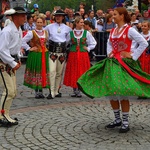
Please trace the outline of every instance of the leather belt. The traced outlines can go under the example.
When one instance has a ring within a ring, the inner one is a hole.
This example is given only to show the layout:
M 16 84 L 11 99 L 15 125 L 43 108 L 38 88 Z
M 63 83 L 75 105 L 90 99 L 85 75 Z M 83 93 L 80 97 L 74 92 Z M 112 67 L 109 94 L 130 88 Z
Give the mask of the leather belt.
M 50 40 L 49 43 L 49 50 L 50 52 L 59 53 L 65 53 L 66 51 L 66 42 L 54 42 Z
M 14 59 L 14 61 L 19 62 L 20 60 L 18 56 L 19 55 L 11 55 Z

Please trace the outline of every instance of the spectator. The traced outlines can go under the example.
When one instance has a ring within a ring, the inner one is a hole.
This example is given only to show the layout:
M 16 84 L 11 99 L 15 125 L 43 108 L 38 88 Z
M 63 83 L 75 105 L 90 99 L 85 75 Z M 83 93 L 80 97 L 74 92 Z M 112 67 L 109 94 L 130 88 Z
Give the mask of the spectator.
M 65 7 L 64 11 L 65 13 L 65 22 L 68 22 L 68 19 L 69 7 Z
M 94 10 L 89 10 L 88 15 L 88 16 L 87 20 L 91 22 L 92 24 L 93 31 L 96 32 L 97 30 L 97 21 L 95 17 L 94 16 Z
M 80 8 L 79 11 L 80 16 L 83 18 L 85 17 L 83 17 L 85 13 L 85 12 L 84 8 Z
M 96 14 L 97 24 L 98 31 L 102 31 L 104 22 L 105 22 L 105 16 L 102 10 L 97 10 Z
M 38 15 L 39 13 L 39 8 L 38 4 L 34 4 L 33 6 L 33 10 L 32 8 L 31 13 L 36 14 Z
M 105 14 L 104 16 L 103 10 L 99 9 L 98 11 L 97 9 L 96 15 L 96 19 L 99 19 L 105 17 Z
M 36 26 L 34 22 L 33 17 L 31 15 L 27 15 L 27 21 L 24 25 L 24 30 L 26 31 L 33 30 L 37 27 Z
M 46 25 L 50 24 L 51 22 L 50 23 L 51 12 L 50 11 L 46 11 L 45 13 L 46 17 L 45 20 L 46 18 Z
M 61 9 L 61 6 L 54 6 L 54 11 L 53 9 L 54 12 Z
M 80 2 L 79 9 L 80 10 L 81 9 L 85 9 L 86 4 L 84 2 Z
M 50 24 L 55 22 L 55 14 L 54 16 L 55 12 L 54 10 L 51 14 L 50 20 Z
M 83 18 L 85 21 L 88 17 L 88 13 L 84 13 Z
M 92 27 L 92 23 L 87 20 L 84 20 L 84 30 L 85 30 L 89 31 L 94 37 L 94 33 Z M 93 55 L 94 49 L 90 50 L 89 54 L 90 60 L 91 62 L 93 59 Z
M 133 28 L 138 31 L 138 28 L 139 20 L 137 20 L 136 15 L 137 14 L 133 13 L 131 15 L 131 23 L 130 23 Z
M 84 29 L 88 31 L 93 35 L 92 23 L 90 21 L 86 20 L 84 20 Z
M 148 10 L 144 10 L 146 11 L 143 11 L 143 17 L 139 19 L 139 23 L 142 23 L 144 21 L 149 21 L 150 23 L 150 18 Z
M 136 16 L 136 19 L 139 20 L 142 16 L 142 15 L 139 10 L 140 9 L 135 9 L 135 12 L 134 12 Z
M 72 28 L 73 28 L 73 24 L 75 17 L 74 19 L 74 14 L 73 9 L 69 9 L 68 14 L 68 19 L 67 17 L 66 25 L 67 25 Z
M 112 28 L 113 28 L 117 25 L 113 22 L 113 16 L 110 14 L 107 15 L 105 20 L 106 20 L 103 26 L 103 29 L 101 30 L 105 31 L 110 32 Z

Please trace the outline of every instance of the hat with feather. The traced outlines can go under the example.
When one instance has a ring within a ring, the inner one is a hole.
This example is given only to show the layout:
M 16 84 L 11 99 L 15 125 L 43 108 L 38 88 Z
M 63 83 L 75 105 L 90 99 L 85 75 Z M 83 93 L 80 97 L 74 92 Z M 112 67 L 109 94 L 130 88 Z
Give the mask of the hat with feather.
M 27 14 L 27 13 L 24 8 L 20 7 L 15 7 L 12 9 L 6 10 L 4 13 L 4 15 L 9 15 L 22 14 Z

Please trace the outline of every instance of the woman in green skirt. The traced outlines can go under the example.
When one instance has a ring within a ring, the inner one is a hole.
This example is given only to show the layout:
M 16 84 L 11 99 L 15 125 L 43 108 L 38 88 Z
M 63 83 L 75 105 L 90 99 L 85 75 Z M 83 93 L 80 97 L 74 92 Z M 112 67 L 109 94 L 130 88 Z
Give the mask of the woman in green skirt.
M 114 21 L 117 25 L 114 29 L 111 30 L 107 45 L 107 53 L 108 57 L 105 59 L 99 62 L 92 67 L 84 74 L 79 78 L 78 83 L 79 88 L 83 92 L 88 96 L 93 98 L 96 97 L 107 97 L 113 109 L 115 117 L 115 120 L 106 126 L 106 128 L 114 128 L 118 126 L 122 126 L 119 131 L 121 133 L 125 133 L 130 130 L 129 125 L 128 119 L 130 106 L 129 101 L 130 96 L 143 96 L 150 97 L 150 75 L 142 71 L 138 61 L 137 60 L 143 52 L 148 45 L 147 41 L 133 28 L 128 25 L 130 22 L 130 17 L 126 9 L 122 7 L 114 8 L 114 13 L 113 17 Z M 136 47 L 133 46 L 133 41 L 139 45 Z M 122 110 L 122 119 L 120 116 L 120 106 Z
M 23 39 L 23 41 L 22 48 L 30 51 L 26 64 L 26 66 L 24 78 L 24 85 L 35 90 L 35 98 L 39 99 L 40 98 L 44 98 L 44 96 L 42 90 L 44 88 L 50 88 L 49 77 L 49 62 L 48 64 L 49 53 L 46 47 L 46 44 L 48 37 L 47 31 L 43 30 L 44 20 L 44 18 L 42 17 L 37 17 L 36 22 L 36 29 L 28 32 Z M 28 42 L 30 43 L 28 46 Z

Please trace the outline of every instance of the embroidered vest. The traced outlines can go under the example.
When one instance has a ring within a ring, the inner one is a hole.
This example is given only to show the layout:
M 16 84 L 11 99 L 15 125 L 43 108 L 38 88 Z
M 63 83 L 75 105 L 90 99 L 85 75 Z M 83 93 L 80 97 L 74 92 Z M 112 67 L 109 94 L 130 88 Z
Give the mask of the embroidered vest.
M 125 51 L 130 52 L 131 48 L 132 40 L 131 41 L 128 37 L 128 31 L 130 27 L 131 26 L 126 26 L 124 30 L 120 33 L 120 35 L 115 37 L 113 34 L 115 30 L 115 28 L 112 29 L 110 33 L 110 40 L 112 43 L 113 50 L 115 50 L 119 52 L 121 51 Z
M 77 39 L 74 35 L 73 31 L 70 32 L 71 39 L 72 45 L 70 49 L 71 52 L 77 52 L 76 47 L 79 46 L 80 47 L 80 51 L 83 52 L 88 52 L 84 49 L 83 48 L 85 45 L 86 47 L 86 37 L 87 31 L 85 30 L 84 29 L 82 37 L 79 39 L 79 42 Z
M 40 39 L 34 30 L 32 30 L 33 36 L 33 37 L 30 42 L 31 47 L 37 46 L 38 48 L 37 52 L 42 52 L 42 44 L 41 46 L 42 42 L 41 44 Z M 45 51 L 45 52 L 48 51 L 46 47 L 46 44 L 48 36 L 46 31 L 44 31 L 45 35 L 44 41 Z

